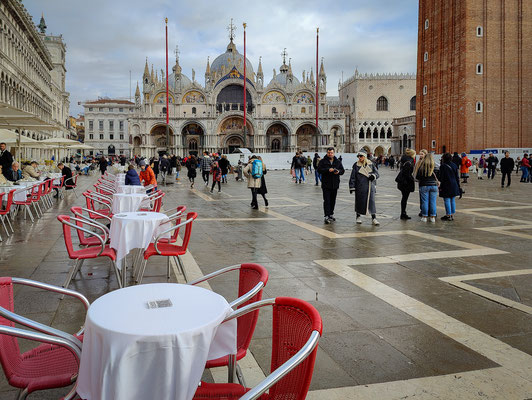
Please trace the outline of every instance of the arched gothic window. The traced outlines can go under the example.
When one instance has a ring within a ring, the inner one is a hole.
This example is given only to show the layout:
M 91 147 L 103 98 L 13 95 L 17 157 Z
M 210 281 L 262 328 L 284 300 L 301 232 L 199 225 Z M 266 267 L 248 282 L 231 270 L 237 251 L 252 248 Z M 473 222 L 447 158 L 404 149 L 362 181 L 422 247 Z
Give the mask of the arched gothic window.
M 415 111 L 416 109 L 416 96 L 413 96 L 410 100 L 410 109 L 411 111 Z
M 360 139 L 364 139 L 365 135 L 364 133 L 364 129 L 362 128 L 360 128 L 359 137 Z
M 391 138 L 392 136 L 392 131 L 390 127 L 389 127 L 387 131 L 387 135 L 386 133 L 387 138 Z
M 197 151 L 198 149 L 198 143 L 196 139 L 191 139 L 189 143 L 189 150 Z
M 373 138 L 378 139 L 378 131 L 376 127 L 375 126 L 373 133 Z
M 388 100 L 383 96 L 382 96 L 378 98 L 377 103 L 377 111 L 388 111 Z
M 383 139 L 385 138 L 385 133 L 384 128 L 381 128 L 380 133 L 380 138 Z

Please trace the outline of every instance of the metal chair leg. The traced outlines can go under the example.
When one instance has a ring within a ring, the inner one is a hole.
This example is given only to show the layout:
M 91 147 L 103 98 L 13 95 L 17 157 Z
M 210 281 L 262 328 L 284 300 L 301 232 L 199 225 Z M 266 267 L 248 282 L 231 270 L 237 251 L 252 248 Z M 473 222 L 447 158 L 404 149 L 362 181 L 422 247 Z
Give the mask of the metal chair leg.
M 236 366 L 236 370 L 237 378 L 239 382 L 243 387 L 247 387 L 242 371 L 239 364 L 237 362 Z
M 146 270 L 146 265 L 148 260 L 146 259 L 144 259 L 144 260 L 141 267 L 139 271 L 139 275 L 137 278 L 137 284 L 141 284 L 143 276 L 144 276 L 145 268 Z
M 188 279 L 185 271 L 184 266 L 179 256 L 176 256 L 178 264 L 179 267 L 182 273 L 186 283 L 187 281 L 188 283 Z
M 117 266 L 115 261 L 111 259 L 109 259 L 111 263 L 113 269 L 115 273 L 119 287 L 120 288 L 124 287 L 123 286 L 122 282 L 121 273 Z
M 167 281 L 171 280 L 170 279 L 170 257 L 167 257 Z
M 5 217 L 7 220 L 8 224 L 10 227 L 13 234 L 14 234 L 14 229 L 11 223 L 10 219 L 8 215 L 5 216 Z
M 76 259 L 75 263 L 72 268 L 69 272 L 67 276 L 67 278 L 64 284 L 63 283 L 63 288 L 68 288 L 74 276 L 75 271 L 76 272 L 78 264 L 80 260 L 78 259 Z M 64 294 L 61 298 L 62 299 L 64 298 Z
M 227 357 L 229 357 L 228 368 L 228 383 L 234 383 L 235 374 L 236 366 L 236 356 L 235 354 L 231 354 Z
M 20 389 L 17 396 L 17 400 L 25 400 L 27 398 L 28 394 L 28 389 L 26 388 L 22 389 Z

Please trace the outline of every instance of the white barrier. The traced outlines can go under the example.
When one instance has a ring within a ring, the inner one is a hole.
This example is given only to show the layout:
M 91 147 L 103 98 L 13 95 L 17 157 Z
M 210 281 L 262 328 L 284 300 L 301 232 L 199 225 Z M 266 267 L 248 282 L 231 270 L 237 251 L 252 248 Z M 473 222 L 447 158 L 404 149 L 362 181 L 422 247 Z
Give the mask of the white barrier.
M 272 170 L 290 170 L 292 159 L 296 153 L 278 152 L 280 153 L 255 153 L 260 156 L 266 165 L 267 169 Z M 345 169 L 351 169 L 352 165 L 357 161 L 356 153 L 336 153 L 337 157 L 342 157 L 342 162 Z M 237 153 L 227 154 L 228 159 L 233 166 L 237 166 L 239 159 L 243 162 L 247 162 L 247 160 L 250 155 Z M 315 152 L 308 152 L 303 154 L 305 157 L 309 156 L 313 160 Z M 325 157 L 325 153 L 322 153 L 318 153 L 321 158 Z

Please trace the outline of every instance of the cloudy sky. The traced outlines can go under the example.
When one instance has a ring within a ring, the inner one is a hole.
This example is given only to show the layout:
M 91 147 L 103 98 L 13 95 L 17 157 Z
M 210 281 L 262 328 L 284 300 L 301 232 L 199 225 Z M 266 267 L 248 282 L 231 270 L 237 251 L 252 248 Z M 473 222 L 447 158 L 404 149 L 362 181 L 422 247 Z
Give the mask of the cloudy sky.
M 237 28 L 235 42 L 239 51 L 243 53 L 243 36 L 242 21 L 247 23 L 247 56 L 256 70 L 260 56 L 262 56 L 266 84 L 271 79 L 274 67 L 277 71 L 282 63 L 281 53 L 286 47 L 296 77 L 300 78 L 303 70 L 309 71 L 315 63 L 316 27 L 320 26 L 320 57 L 324 57 L 328 94 L 336 97 L 339 80 L 352 76 L 356 67 L 361 72 L 416 72 L 417 0 L 336 0 L 322 1 L 276 0 L 234 3 L 209 0 L 182 1 L 168 0 L 45 0 L 22 0 L 37 25 L 43 12 L 50 34 L 62 34 L 67 45 L 67 89 L 71 94 L 71 114 L 76 115 L 83 110 L 77 102 L 102 96 L 128 98 L 130 93 L 130 69 L 133 94 L 137 81 L 141 81 L 146 56 L 158 71 L 164 67 L 164 18 L 168 16 L 170 65 L 175 62 L 174 49 L 178 44 L 183 72 L 190 77 L 193 68 L 196 73 L 196 80 L 203 85 L 207 56 L 212 60 L 224 52 L 229 41 L 227 27 L 232 17 Z

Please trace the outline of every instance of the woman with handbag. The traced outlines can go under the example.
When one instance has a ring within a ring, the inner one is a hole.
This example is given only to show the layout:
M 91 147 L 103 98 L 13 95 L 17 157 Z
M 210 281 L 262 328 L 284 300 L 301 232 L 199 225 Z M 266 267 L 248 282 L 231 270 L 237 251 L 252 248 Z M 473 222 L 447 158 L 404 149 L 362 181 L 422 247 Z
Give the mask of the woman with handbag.
M 397 183 L 397 187 L 401 192 L 402 196 L 401 201 L 401 213 L 400 220 L 408 220 L 412 218 L 406 214 L 406 209 L 408 200 L 410 193 L 415 191 L 415 181 L 413 176 L 414 164 L 414 159 L 416 155 L 415 150 L 406 148 L 404 156 L 401 157 L 400 164 L 400 170 L 395 180 Z
M 438 194 L 438 189 L 439 183 L 434 172 L 435 165 L 432 153 L 428 153 L 425 149 L 426 154 L 416 165 L 414 169 L 414 175 L 419 184 L 419 188 L 421 203 L 421 212 L 422 216 L 421 221 L 426 223 L 429 217 L 431 222 L 434 223 L 436 215 L 436 202 Z
M 452 157 L 450 153 L 445 153 L 442 157 L 442 163 L 440 167 L 440 179 L 439 196 L 444 199 L 446 214 L 440 219 L 443 221 L 453 221 L 456 208 L 455 200 L 456 196 L 461 196 L 460 180 L 459 177 L 458 169 L 452 161 Z

